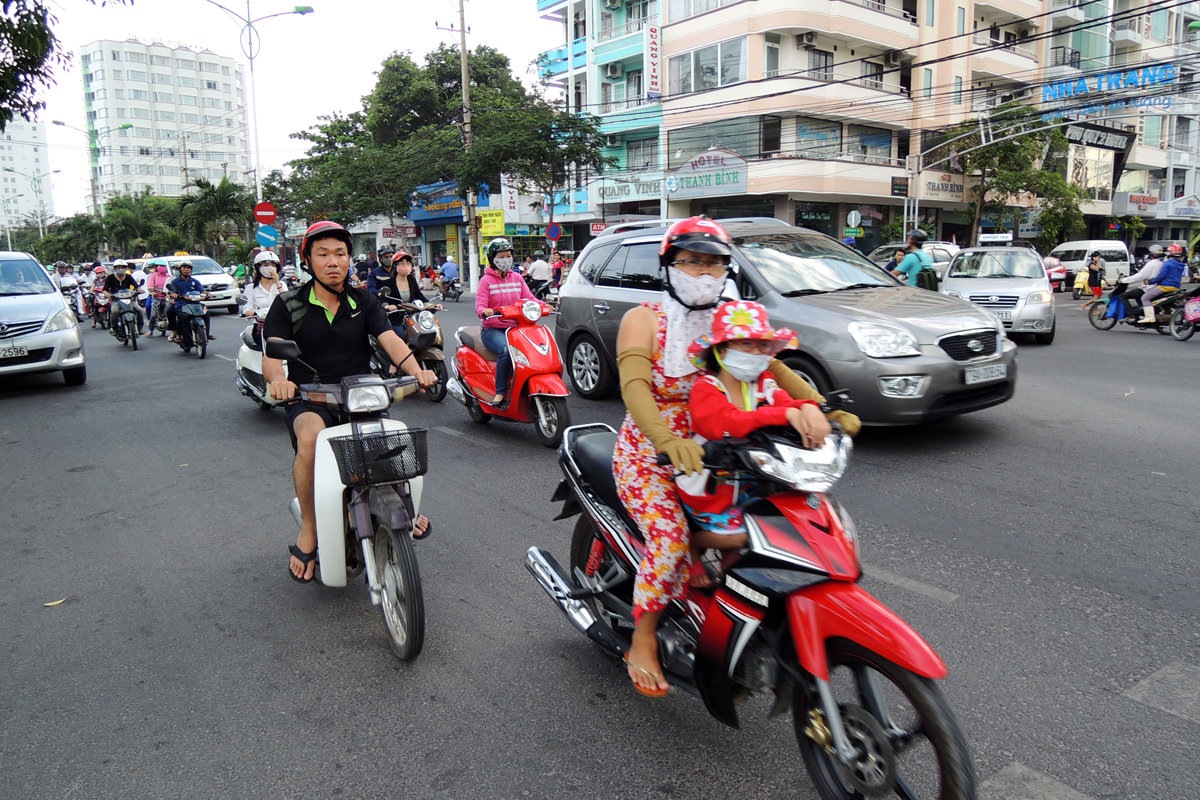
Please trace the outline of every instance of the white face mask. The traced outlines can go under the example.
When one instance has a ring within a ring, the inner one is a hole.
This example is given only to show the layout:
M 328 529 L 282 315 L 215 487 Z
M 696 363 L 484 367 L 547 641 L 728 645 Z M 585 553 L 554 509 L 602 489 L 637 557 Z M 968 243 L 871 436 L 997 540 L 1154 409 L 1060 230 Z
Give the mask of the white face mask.
M 276 268 L 273 266 L 261 266 L 259 270 L 262 277 L 268 279 L 273 279 L 276 275 Z
M 498 257 L 493 260 L 493 266 L 502 274 L 507 272 L 513 265 L 513 257 Z
M 720 364 L 725 369 L 736 379 L 745 383 L 755 382 L 769 366 L 772 356 L 768 354 L 756 354 L 730 348 L 726 348 L 724 353 L 720 354 Z
M 720 297 L 725 285 L 725 276 L 719 277 L 708 275 L 694 277 L 674 267 L 668 267 L 671 284 L 678 299 L 683 304 L 689 306 L 699 306 L 714 302 Z

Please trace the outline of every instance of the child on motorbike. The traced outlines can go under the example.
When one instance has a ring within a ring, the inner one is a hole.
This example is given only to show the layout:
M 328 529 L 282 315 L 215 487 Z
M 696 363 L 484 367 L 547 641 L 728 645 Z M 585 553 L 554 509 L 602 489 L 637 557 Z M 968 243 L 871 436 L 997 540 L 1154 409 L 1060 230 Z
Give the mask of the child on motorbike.
M 742 437 L 759 428 L 791 425 L 801 436 L 806 447 L 821 447 L 832 428 L 815 399 L 794 399 L 777 385 L 768 368 L 771 361 L 780 351 L 798 346 L 794 332 L 786 328 L 772 329 L 764 306 L 751 301 L 730 301 L 716 307 L 711 335 L 700 336 L 688 349 L 693 363 L 702 370 L 688 397 L 694 439 L 701 443 L 726 437 Z M 711 586 L 712 579 L 704 570 L 699 555 L 706 549 L 730 550 L 743 548 L 747 541 L 742 508 L 758 495 L 754 480 L 743 474 L 707 470 L 675 478 L 680 501 L 686 513 L 701 527 L 690 538 L 692 586 Z

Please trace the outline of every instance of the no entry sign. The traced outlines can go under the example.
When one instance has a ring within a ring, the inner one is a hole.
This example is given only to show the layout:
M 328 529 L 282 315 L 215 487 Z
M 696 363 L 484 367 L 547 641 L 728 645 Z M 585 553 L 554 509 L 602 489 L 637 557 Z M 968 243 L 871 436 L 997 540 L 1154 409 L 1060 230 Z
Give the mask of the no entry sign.
M 277 214 L 275 207 L 270 203 L 265 201 L 257 204 L 254 208 L 254 214 L 257 222 L 264 225 L 268 225 L 272 223 L 276 220 Z

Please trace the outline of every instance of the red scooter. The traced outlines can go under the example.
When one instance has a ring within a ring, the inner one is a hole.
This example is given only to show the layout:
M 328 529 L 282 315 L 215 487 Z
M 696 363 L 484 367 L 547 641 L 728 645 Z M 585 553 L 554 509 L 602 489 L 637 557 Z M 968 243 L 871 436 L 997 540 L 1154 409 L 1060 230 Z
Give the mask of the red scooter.
M 447 380 L 447 391 L 466 407 L 472 420 L 483 425 L 495 418 L 534 423 L 539 440 L 547 447 L 557 447 L 569 422 L 566 400 L 568 392 L 562 377 L 562 360 L 551 331 L 537 322 L 552 311 L 550 305 L 534 300 L 526 300 L 520 303 L 499 308 L 495 316 L 518 323 L 507 330 L 508 349 L 513 363 L 512 385 L 502 406 L 492 406 L 489 401 L 495 396 L 495 355 L 483 345 L 480 326 L 462 327 L 454 333 L 458 345 L 451 363 L 452 376 Z
M 976 796 L 974 772 L 965 739 L 937 682 L 947 674 L 942 659 L 906 622 L 858 585 L 861 572 L 856 526 L 843 507 L 825 493 L 844 472 L 851 447 L 849 438 L 836 430 L 820 449 L 806 449 L 792 429 L 773 428 L 705 444 L 705 465 L 711 469 L 751 475 L 759 497 L 743 508 L 748 544 L 718 560 L 709 552 L 710 587 L 686 587 L 687 594 L 667 607 L 657 632 L 659 658 L 669 684 L 702 699 L 711 715 L 727 725 L 738 727 L 738 705 L 753 694 L 769 692 L 775 695 L 770 717 L 792 710 L 794 732 L 805 765 L 821 797 L 829 800 L 889 796 L 967 800 Z M 632 592 L 644 545 L 637 527 L 618 498 L 611 461 L 617 434 L 605 424 L 569 427 L 560 446 L 559 465 L 565 477 L 552 499 L 565 502 L 557 520 L 580 514 L 570 544 L 568 572 L 545 549 L 530 547 L 524 564 L 576 628 L 614 657 L 627 652 L 633 629 Z

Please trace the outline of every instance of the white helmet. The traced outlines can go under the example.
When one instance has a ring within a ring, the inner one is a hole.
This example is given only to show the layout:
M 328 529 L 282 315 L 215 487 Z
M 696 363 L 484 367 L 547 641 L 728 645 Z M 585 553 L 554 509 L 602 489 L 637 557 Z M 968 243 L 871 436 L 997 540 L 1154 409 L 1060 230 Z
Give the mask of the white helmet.
M 279 257 L 273 252 L 269 250 L 263 250 L 254 257 L 254 266 L 266 262 L 274 262 L 277 266 L 280 262 Z

